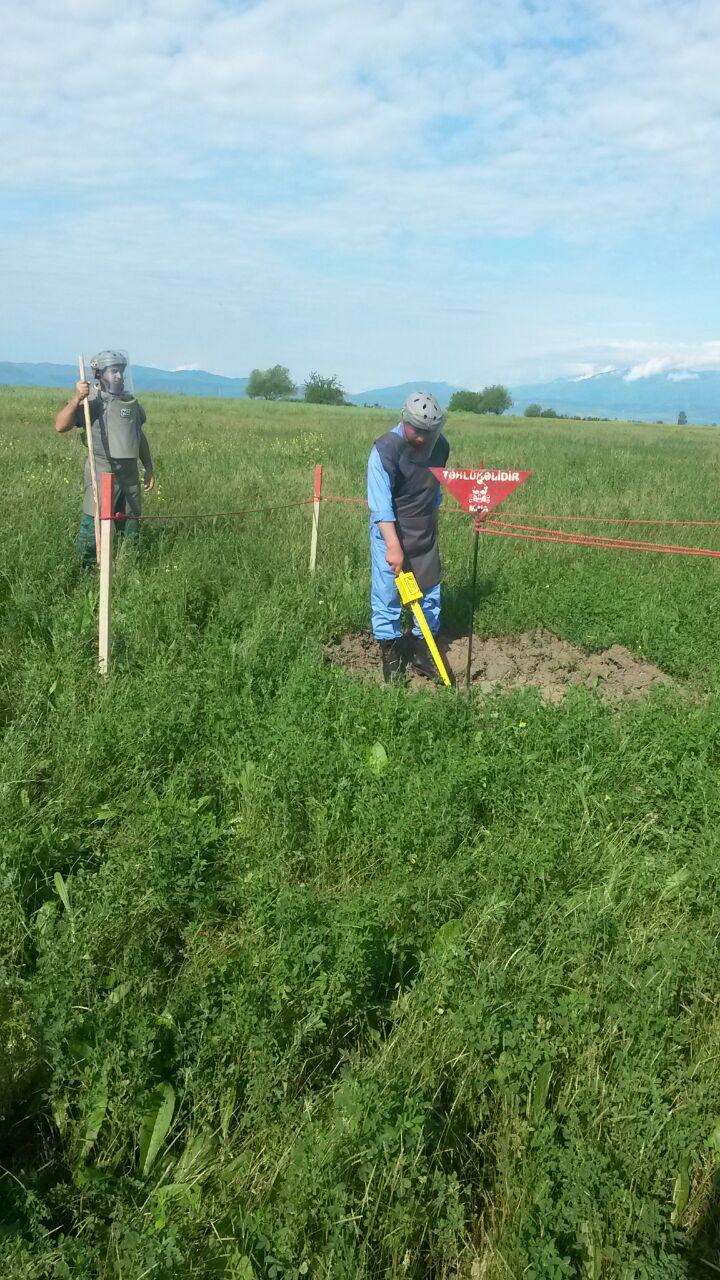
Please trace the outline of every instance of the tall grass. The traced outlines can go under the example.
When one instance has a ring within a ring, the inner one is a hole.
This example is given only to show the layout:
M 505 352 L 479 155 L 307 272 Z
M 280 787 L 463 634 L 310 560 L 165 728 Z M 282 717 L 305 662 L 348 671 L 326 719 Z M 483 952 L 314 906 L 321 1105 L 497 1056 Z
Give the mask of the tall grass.
M 720 1265 L 716 1208 L 720 1152 L 718 847 L 720 843 L 717 563 L 484 540 L 479 630 L 496 635 L 542 625 L 590 649 L 623 642 L 686 684 L 614 711 L 585 689 L 548 708 L 530 691 L 472 699 L 362 685 L 322 663 L 324 641 L 368 622 L 367 525 L 360 508 L 323 507 L 317 579 L 308 581 L 309 507 L 229 521 L 147 525 L 140 553 L 119 552 L 115 582 L 116 662 L 106 685 L 95 677 L 96 581 L 73 561 L 82 456 L 79 442 L 53 437 L 54 392 L 0 394 L 0 697 L 0 956 L 1 1264 L 9 1280 L 57 1277 L 468 1277 L 693 1277 Z M 216 511 L 312 496 L 312 464 L 323 461 L 329 492 L 361 495 L 368 445 L 393 422 L 390 413 L 146 397 L 160 490 L 147 511 Z M 720 515 L 713 485 L 719 447 L 713 431 L 477 420 L 459 415 L 450 425 L 454 461 L 514 464 L 536 472 L 507 509 L 681 518 Z M 464 519 L 444 518 L 447 619 L 465 621 L 470 533 Z M 683 530 L 681 541 L 708 542 L 709 531 Z

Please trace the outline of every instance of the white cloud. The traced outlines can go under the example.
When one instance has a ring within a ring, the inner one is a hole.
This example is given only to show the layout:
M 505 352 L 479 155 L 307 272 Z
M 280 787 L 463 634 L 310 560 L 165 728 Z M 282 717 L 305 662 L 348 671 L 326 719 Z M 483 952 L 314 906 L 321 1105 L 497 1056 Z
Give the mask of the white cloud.
M 693 376 L 693 371 L 715 370 L 720 368 L 720 340 L 707 342 L 695 347 L 681 345 L 665 353 L 652 356 L 648 359 L 633 365 L 626 375 L 626 381 L 635 381 L 661 373 L 673 371 L 678 371 L 673 379 L 677 381 Z
M 293 307 L 303 319 L 297 349 L 339 331 L 333 353 L 345 337 L 332 318 L 353 306 L 352 348 L 387 342 L 399 296 L 416 312 L 403 326 L 432 352 L 434 316 L 457 317 L 455 328 L 446 325 L 448 352 L 462 348 L 457 374 L 445 364 L 438 373 L 460 378 L 481 349 L 490 370 L 521 359 L 520 344 L 566 353 L 578 340 L 560 311 L 578 309 L 570 283 L 548 269 L 540 322 L 517 311 L 532 302 L 538 262 L 508 270 L 502 263 L 502 241 L 548 234 L 600 264 L 625 234 L 673 226 L 681 237 L 694 220 L 720 213 L 720 7 L 715 0 L 451 0 L 169 0 L 65 0 L 24 0 L 5 27 L 0 52 L 0 183 L 6 210 L 0 257 L 20 308 L 29 294 L 39 313 L 67 314 L 66 299 L 79 278 L 100 272 L 94 315 L 114 318 L 100 284 L 113 280 L 117 320 L 141 300 L 142 315 L 131 323 L 138 337 L 166 331 L 172 359 L 210 359 L 196 331 L 202 313 L 208 347 L 226 343 L 230 315 L 241 342 L 237 373 L 283 333 L 294 343 Z M 589 365 L 617 362 L 636 366 L 674 354 L 659 348 L 601 342 L 585 355 Z M 587 302 L 588 324 L 615 303 L 597 294 Z
M 609 373 L 614 373 L 630 382 L 665 373 L 671 382 L 695 381 L 701 372 L 720 369 L 720 339 L 697 343 L 678 342 L 631 338 L 618 338 L 608 339 L 597 337 L 591 339 L 581 348 L 570 349 L 559 344 L 554 351 L 555 359 L 561 364 L 564 376 L 576 381 L 581 381 Z M 569 353 L 573 358 L 563 360 Z
M 720 163 L 720 20 L 715 0 L 634 0 L 631 14 L 616 0 L 506 0 L 502 6 L 484 0 L 367 0 L 265 0 L 233 8 L 217 0 L 186 0 L 179 9 L 162 0 L 132 0 L 124 7 L 81 0 L 59 7 L 48 0 L 30 0 L 16 11 L 0 50 L 0 118 L 5 138 L 5 186 L 11 190 L 69 190 L 114 203 L 119 185 L 160 194 L 164 186 L 206 181 L 215 189 L 233 190 L 239 203 L 255 202 L 254 181 L 244 190 L 243 173 L 260 167 L 264 209 L 269 190 L 287 217 L 298 169 L 307 166 L 324 189 L 301 200 L 323 224 L 327 199 L 336 226 L 343 212 L 356 224 L 363 200 L 371 237 L 401 227 L 428 233 L 523 233 L 543 225 L 576 235 L 612 221 L 624 226 L 695 199 L 700 207 L 718 207 Z

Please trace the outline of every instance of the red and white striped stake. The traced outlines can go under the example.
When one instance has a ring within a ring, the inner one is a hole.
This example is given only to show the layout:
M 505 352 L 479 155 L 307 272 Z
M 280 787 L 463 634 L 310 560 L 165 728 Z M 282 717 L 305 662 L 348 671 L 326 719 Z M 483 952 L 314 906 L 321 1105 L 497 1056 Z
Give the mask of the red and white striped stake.
M 317 464 L 315 468 L 314 481 L 313 509 L 310 556 L 310 573 L 314 575 L 316 564 L 320 509 L 322 490 L 323 469 L 321 464 Z
M 100 512 L 100 556 L 99 607 L 99 671 L 101 675 L 108 676 L 110 667 L 112 635 L 112 616 L 111 601 L 114 529 L 114 476 L 110 473 L 101 473 Z

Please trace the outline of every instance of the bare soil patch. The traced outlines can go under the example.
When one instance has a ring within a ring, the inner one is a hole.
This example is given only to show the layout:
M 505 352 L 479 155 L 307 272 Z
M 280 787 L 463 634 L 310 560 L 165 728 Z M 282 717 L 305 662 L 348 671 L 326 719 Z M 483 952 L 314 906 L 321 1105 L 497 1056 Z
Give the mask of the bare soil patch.
M 546 701 L 559 703 L 570 687 L 581 686 L 596 689 L 606 700 L 639 699 L 658 685 L 674 685 L 674 681 L 657 666 L 636 657 L 622 645 L 613 645 L 602 653 L 589 654 L 547 630 L 539 629 L 514 636 L 483 638 L 476 637 L 473 644 L 472 685 L 485 694 L 499 689 L 538 688 Z M 353 675 L 381 682 L 382 677 L 377 643 L 369 633 L 350 633 L 326 645 L 325 656 L 327 661 Z M 460 684 L 464 684 L 467 654 L 467 635 L 441 638 L 441 649 L 447 656 Z M 432 682 L 408 670 L 408 683 L 414 687 L 437 688 Z

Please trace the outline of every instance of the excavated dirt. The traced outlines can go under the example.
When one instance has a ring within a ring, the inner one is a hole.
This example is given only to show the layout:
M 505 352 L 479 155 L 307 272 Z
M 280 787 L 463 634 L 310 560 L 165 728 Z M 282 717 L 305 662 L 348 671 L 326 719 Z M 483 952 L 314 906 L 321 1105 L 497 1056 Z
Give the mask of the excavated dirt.
M 487 694 L 498 689 L 538 688 L 546 701 L 561 702 L 569 686 L 583 686 L 596 690 L 608 701 L 641 698 L 657 685 L 674 685 L 674 681 L 657 667 L 636 657 L 623 646 L 614 645 L 602 653 L 588 654 L 546 630 L 539 629 L 516 636 L 496 638 L 475 638 L 473 645 L 472 686 Z M 325 660 L 353 675 L 380 682 L 382 678 L 378 646 L 369 633 L 346 634 L 325 647 Z M 460 684 L 464 685 L 467 657 L 467 636 L 441 638 L 441 649 L 447 656 Z M 440 688 L 423 677 L 408 671 L 407 680 L 412 687 Z

